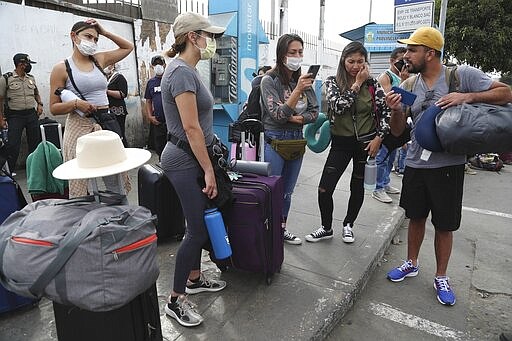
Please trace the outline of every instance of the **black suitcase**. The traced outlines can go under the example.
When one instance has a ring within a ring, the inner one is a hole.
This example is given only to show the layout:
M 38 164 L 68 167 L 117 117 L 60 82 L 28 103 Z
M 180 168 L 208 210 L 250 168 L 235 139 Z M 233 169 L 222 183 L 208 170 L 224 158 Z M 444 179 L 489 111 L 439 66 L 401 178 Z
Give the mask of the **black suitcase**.
M 41 133 L 41 141 L 48 141 L 53 143 L 58 149 L 62 149 L 63 141 L 63 130 L 62 125 L 55 120 L 51 119 L 47 117 L 45 117 L 41 119 L 40 118 L 39 122 Z
M 185 221 L 180 202 L 174 188 L 162 170 L 158 165 L 154 165 L 146 164 L 139 168 L 138 173 L 138 204 L 151 210 L 152 213 L 157 215 L 157 221 L 156 225 L 158 238 L 162 239 L 170 237 L 175 237 L 178 241 L 182 239 L 185 231 Z
M 158 298 L 155 283 L 146 291 L 121 308 L 105 312 L 93 312 L 85 310 L 72 306 L 67 306 L 54 302 L 53 305 L 58 341 L 161 341 L 163 341 L 161 327 Z

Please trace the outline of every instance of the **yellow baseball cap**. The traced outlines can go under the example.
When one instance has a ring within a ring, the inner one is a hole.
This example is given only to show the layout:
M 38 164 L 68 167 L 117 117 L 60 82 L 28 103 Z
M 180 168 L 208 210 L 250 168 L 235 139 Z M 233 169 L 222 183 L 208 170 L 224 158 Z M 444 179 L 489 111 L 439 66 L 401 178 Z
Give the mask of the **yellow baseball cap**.
M 408 39 L 402 39 L 397 41 L 402 44 L 415 45 L 423 45 L 438 51 L 442 50 L 444 43 L 444 39 L 440 31 L 432 27 L 420 27 L 414 31 Z

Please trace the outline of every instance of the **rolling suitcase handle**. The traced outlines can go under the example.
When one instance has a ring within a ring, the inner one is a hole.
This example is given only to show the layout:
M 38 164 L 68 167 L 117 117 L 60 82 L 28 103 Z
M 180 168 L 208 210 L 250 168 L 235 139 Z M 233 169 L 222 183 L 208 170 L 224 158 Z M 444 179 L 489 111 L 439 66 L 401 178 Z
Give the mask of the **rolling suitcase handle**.
M 46 141 L 46 138 L 45 127 L 56 126 L 58 131 L 59 144 L 58 149 L 61 150 L 62 150 L 63 142 L 62 125 L 59 123 L 45 123 L 47 124 L 42 124 L 40 125 L 41 135 L 42 141 Z

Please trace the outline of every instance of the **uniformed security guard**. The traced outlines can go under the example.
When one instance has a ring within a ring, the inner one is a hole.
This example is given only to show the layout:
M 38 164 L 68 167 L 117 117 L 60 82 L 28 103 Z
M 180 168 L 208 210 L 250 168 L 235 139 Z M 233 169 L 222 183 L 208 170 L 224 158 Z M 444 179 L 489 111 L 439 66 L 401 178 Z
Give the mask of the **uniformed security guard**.
M 23 129 L 27 130 L 26 131 L 29 153 L 35 150 L 40 140 L 40 134 L 38 120 L 43 111 L 43 104 L 33 76 L 29 74 L 35 62 L 30 60 L 29 55 L 22 53 L 18 53 L 13 58 L 15 68 L 14 72 L 9 72 L 0 77 L 0 118 L 0 124 L 6 119 L 8 127 L 8 162 L 10 170 L 14 171 L 19 154 Z

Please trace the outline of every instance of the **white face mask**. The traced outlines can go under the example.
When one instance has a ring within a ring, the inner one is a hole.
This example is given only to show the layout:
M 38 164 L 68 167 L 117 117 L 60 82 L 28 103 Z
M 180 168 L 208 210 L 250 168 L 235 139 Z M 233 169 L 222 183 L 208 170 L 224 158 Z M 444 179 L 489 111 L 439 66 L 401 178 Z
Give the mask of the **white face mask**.
M 206 40 L 206 46 L 205 48 L 201 48 L 196 45 L 195 46 L 199 49 L 201 56 L 200 55 L 201 60 L 205 60 L 210 59 L 215 55 L 216 51 L 216 40 L 212 38 L 208 37 L 204 37 Z
M 97 44 L 93 42 L 85 40 L 86 39 L 81 39 L 79 44 L 76 45 L 78 49 L 83 55 L 87 56 L 94 55 L 96 52 L 97 48 Z
M 303 58 L 301 57 L 286 57 L 286 61 L 285 66 L 290 70 L 295 72 L 296 71 L 300 69 L 303 61 Z
M 164 72 L 164 66 L 162 65 L 155 65 L 154 68 L 155 73 L 157 76 L 161 76 Z

